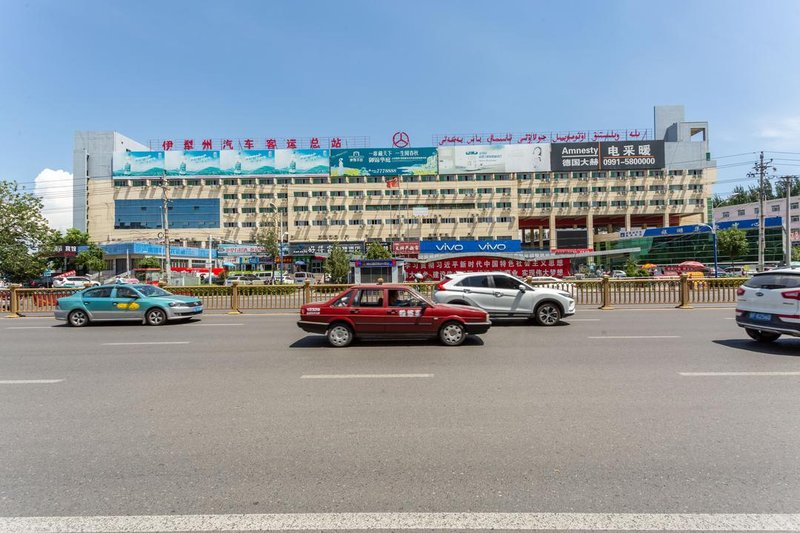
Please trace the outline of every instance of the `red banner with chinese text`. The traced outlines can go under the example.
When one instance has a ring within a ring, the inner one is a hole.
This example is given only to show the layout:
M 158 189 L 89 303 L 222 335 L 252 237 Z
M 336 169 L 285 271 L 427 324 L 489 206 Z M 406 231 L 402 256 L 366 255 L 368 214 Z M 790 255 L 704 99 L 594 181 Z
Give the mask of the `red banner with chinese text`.
M 570 259 L 529 260 L 531 261 L 482 256 L 468 256 L 451 259 L 433 261 L 422 263 L 406 263 L 404 267 L 407 279 L 412 281 L 417 273 L 421 274 L 425 280 L 438 280 L 443 278 L 446 274 L 460 272 L 503 271 L 522 278 L 529 276 L 551 276 L 561 278 L 571 275 Z

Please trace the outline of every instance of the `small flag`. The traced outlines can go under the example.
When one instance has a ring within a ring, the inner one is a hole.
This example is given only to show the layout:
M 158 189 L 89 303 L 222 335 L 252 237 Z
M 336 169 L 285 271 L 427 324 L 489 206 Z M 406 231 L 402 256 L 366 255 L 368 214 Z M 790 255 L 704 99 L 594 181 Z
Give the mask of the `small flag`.
M 396 176 L 391 178 L 387 179 L 386 184 L 387 188 L 398 188 L 400 184 L 399 177 Z

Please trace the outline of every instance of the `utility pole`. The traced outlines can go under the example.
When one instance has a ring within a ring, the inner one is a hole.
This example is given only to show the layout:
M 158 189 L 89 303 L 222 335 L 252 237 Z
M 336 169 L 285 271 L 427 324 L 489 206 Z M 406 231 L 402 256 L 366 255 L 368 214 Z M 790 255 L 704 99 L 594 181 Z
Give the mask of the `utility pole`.
M 754 172 L 747 175 L 752 176 L 757 172 L 759 180 L 759 214 L 758 237 L 758 265 L 757 270 L 762 273 L 765 268 L 764 256 L 765 248 L 765 215 L 764 211 L 765 191 L 765 172 L 772 162 L 772 160 L 764 161 L 763 151 L 760 153 L 759 160 L 754 166 Z
M 170 242 L 169 235 L 168 203 L 167 184 L 166 174 L 165 171 L 162 175 L 161 185 L 162 191 L 162 195 L 163 227 L 165 255 L 165 280 L 167 285 L 170 285 L 171 267 Z
M 212 242 L 212 236 L 213 235 L 209 234 L 208 239 L 208 283 L 211 284 L 213 280 L 213 275 Z
M 785 228 L 784 260 L 785 266 L 787 268 L 791 268 L 792 261 L 791 220 L 790 205 L 792 181 L 795 176 L 783 176 L 786 192 Z

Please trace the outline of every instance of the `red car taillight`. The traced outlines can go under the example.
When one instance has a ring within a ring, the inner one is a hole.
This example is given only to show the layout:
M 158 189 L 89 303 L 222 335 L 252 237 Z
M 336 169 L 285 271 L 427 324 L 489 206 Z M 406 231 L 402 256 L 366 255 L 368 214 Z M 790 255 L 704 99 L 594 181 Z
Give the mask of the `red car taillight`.
M 785 299 L 800 300 L 800 290 L 793 290 L 791 291 L 786 291 L 781 293 L 783 298 Z
M 737 296 L 741 296 L 745 294 L 745 290 L 743 288 L 739 287 L 736 292 Z
M 442 291 L 446 290 L 445 285 L 446 284 L 448 280 L 444 280 L 437 284 L 434 290 Z

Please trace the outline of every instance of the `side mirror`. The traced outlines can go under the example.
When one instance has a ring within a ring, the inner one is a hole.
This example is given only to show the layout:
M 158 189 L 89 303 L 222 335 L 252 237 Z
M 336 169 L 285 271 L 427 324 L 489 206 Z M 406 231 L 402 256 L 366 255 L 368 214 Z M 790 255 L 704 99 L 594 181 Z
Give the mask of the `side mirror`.
M 522 284 L 521 283 L 518 287 L 518 290 L 522 292 L 525 292 L 526 290 L 526 286 Z

